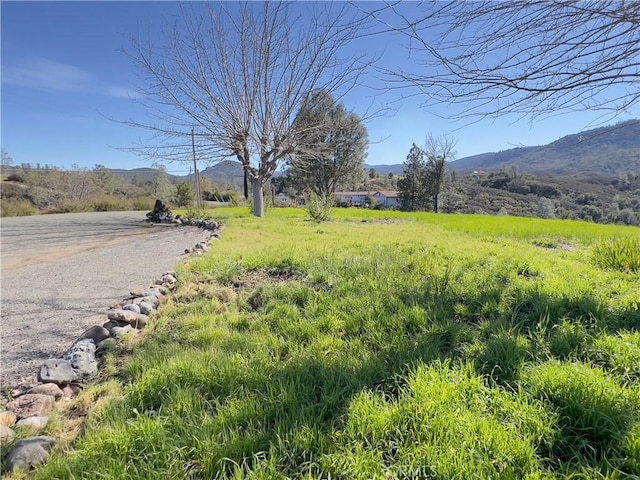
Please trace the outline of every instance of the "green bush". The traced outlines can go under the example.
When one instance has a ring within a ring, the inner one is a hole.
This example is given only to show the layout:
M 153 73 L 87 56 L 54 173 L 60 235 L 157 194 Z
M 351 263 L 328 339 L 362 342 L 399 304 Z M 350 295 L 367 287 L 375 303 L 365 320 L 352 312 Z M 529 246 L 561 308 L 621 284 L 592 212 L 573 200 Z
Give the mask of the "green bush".
M 330 221 L 331 217 L 331 209 L 334 203 L 329 199 L 325 201 L 315 194 L 313 192 L 309 197 L 306 210 L 311 220 L 318 222 Z
M 29 202 L 25 200 L 11 199 L 3 199 L 0 203 L 0 214 L 2 217 L 23 216 L 29 216 L 39 214 L 38 209 Z
M 92 198 L 90 202 L 92 209 L 97 212 L 118 211 L 125 211 L 131 209 L 131 203 L 128 199 L 121 197 L 117 197 L 110 195 L 103 195 L 96 197 Z
M 584 326 L 579 323 L 573 322 L 567 319 L 563 319 L 562 322 L 554 327 L 549 339 L 549 348 L 552 355 L 557 358 L 562 359 L 575 359 L 584 352 L 589 338 Z
M 616 335 L 604 335 L 594 340 L 591 352 L 593 361 L 602 366 L 608 371 L 623 378 L 626 381 L 640 378 L 640 332 L 621 332 Z
M 633 272 L 640 271 L 640 235 L 635 238 L 631 237 L 625 238 L 611 239 L 600 241 L 594 248 L 594 259 L 596 264 L 601 267 L 628 272 Z
M 597 465 L 604 456 L 617 468 L 624 468 L 625 460 L 628 456 L 625 446 L 627 432 L 637 420 L 638 413 L 630 392 L 599 368 L 579 363 L 564 364 L 554 360 L 531 368 L 523 374 L 523 383 L 534 397 L 549 403 L 558 413 L 558 424 L 562 431 L 553 448 L 553 454 L 560 460 L 582 464 Z
M 487 375 L 491 379 L 499 384 L 503 384 L 518 379 L 521 368 L 525 361 L 530 359 L 531 344 L 524 336 L 515 334 L 510 332 L 502 331 L 497 334 L 485 342 L 479 343 L 470 349 L 469 354 L 475 361 L 476 370 L 481 374 Z
M 350 404 L 343 433 L 338 437 L 338 451 L 323 458 L 329 474 L 324 478 L 352 478 L 356 479 L 385 478 L 416 478 L 467 479 L 527 478 L 541 468 L 541 461 L 536 451 L 544 444 L 552 442 L 554 421 L 537 403 L 526 400 L 523 395 L 513 396 L 501 390 L 488 388 L 469 366 L 454 368 L 438 363 L 430 367 L 421 366 L 407 379 L 407 384 L 397 399 L 391 399 L 378 392 L 365 392 L 358 395 Z
M 193 205 L 196 197 L 195 192 L 191 183 L 187 182 L 181 182 L 177 185 L 174 196 L 174 201 L 177 206 L 183 207 L 187 207 Z

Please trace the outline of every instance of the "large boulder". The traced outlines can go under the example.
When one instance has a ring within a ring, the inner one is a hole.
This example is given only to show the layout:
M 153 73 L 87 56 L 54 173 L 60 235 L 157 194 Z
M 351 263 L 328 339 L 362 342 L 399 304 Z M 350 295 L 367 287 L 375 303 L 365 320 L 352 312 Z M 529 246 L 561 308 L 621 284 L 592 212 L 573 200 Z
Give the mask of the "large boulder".
M 96 358 L 96 346 L 92 338 L 86 338 L 75 343 L 64 355 L 64 359 L 68 361 L 77 373 L 79 379 L 90 379 L 96 376 L 98 372 L 98 362 Z
M 26 471 L 35 466 L 44 463 L 49 456 L 49 454 L 55 443 L 55 439 L 51 437 L 41 436 L 23 440 L 15 444 L 6 457 L 6 466 L 9 473 L 11 473 L 16 469 L 20 469 Z
M 52 410 L 54 402 L 54 398 L 48 395 L 40 394 L 26 394 L 7 404 L 7 408 L 15 413 L 18 418 L 25 418 L 35 416 L 47 416 Z
M 72 366 L 70 362 L 62 359 L 50 359 L 45 362 L 40 369 L 38 376 L 38 381 L 45 383 L 54 383 L 60 386 L 63 386 L 78 380 L 78 373 Z

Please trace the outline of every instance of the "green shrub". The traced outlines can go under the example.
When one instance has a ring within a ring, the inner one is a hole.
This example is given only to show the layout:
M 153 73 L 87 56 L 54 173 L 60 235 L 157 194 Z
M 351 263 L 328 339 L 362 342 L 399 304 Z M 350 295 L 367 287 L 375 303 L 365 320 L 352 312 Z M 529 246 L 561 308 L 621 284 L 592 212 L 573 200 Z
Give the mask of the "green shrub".
M 121 197 L 117 197 L 110 195 L 103 195 L 101 196 L 92 198 L 90 202 L 92 210 L 97 212 L 118 211 L 126 211 L 131 209 L 131 203 L 125 198 Z
M 621 332 L 617 335 L 606 335 L 595 339 L 591 349 L 591 353 L 593 361 L 602 366 L 608 371 L 621 377 L 626 380 L 632 380 L 640 378 L 640 332 Z
M 626 272 L 633 272 L 640 271 L 640 235 L 635 238 L 631 237 L 625 238 L 611 239 L 600 241 L 594 248 L 593 253 L 595 262 L 599 267 L 618 270 Z
M 29 202 L 25 200 L 11 199 L 4 198 L 0 203 L 0 215 L 3 217 L 24 216 L 28 216 L 35 215 L 39 213 L 38 209 Z
M 312 193 L 309 197 L 307 204 L 306 210 L 311 220 L 316 222 L 320 222 L 329 221 L 331 218 L 331 210 L 333 203 L 331 199 L 324 201 L 317 194 Z
M 587 343 L 588 335 L 583 325 L 579 323 L 571 321 L 567 319 L 563 319 L 559 324 L 554 327 L 549 338 L 549 347 L 552 355 L 560 359 L 576 359 L 585 350 Z
M 420 478 L 469 479 L 526 478 L 541 468 L 537 451 L 541 445 L 552 442 L 554 420 L 545 413 L 541 405 L 527 400 L 521 395 L 511 395 L 501 390 L 488 388 L 469 366 L 453 368 L 444 363 L 429 367 L 421 366 L 411 375 L 396 401 L 376 392 L 365 392 L 358 395 L 350 404 L 343 432 L 338 438 L 338 451 L 322 459 L 328 474 L 322 478 Z
M 594 465 L 606 457 L 611 463 L 619 462 L 618 467 L 623 467 L 627 452 L 625 448 L 625 435 L 637 419 L 638 414 L 630 391 L 626 389 L 600 369 L 580 363 L 564 364 L 554 360 L 531 368 L 523 374 L 523 383 L 534 397 L 549 403 L 558 413 L 558 423 L 562 431 L 553 448 L 553 455 L 560 460 Z
M 155 201 L 152 197 L 137 196 L 139 197 L 134 197 L 131 201 L 131 209 L 140 211 L 145 210 L 149 211 L 153 209 Z
M 91 210 L 91 205 L 87 202 L 83 202 L 78 200 L 72 199 L 62 199 L 57 202 L 54 206 L 48 208 L 46 213 L 66 213 L 85 212 Z
M 177 186 L 174 195 L 174 201 L 177 206 L 184 207 L 192 206 L 195 200 L 196 196 L 195 192 L 191 183 L 187 182 L 180 182 Z
M 522 366 L 526 360 L 530 359 L 531 344 L 528 339 L 521 335 L 517 335 L 510 332 L 502 331 L 487 340 L 486 342 L 478 343 L 471 347 L 469 352 L 470 358 L 474 359 L 477 372 L 486 375 L 499 384 L 505 384 L 518 378 Z

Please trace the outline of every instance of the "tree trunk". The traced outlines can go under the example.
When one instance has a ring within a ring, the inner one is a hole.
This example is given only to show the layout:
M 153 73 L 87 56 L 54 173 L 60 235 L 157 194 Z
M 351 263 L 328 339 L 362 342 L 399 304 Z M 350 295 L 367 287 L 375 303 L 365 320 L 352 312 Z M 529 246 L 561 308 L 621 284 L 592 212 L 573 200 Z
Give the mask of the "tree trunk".
M 261 180 L 253 177 L 251 179 L 252 192 L 253 204 L 253 215 L 262 218 L 265 216 L 264 206 L 263 185 Z

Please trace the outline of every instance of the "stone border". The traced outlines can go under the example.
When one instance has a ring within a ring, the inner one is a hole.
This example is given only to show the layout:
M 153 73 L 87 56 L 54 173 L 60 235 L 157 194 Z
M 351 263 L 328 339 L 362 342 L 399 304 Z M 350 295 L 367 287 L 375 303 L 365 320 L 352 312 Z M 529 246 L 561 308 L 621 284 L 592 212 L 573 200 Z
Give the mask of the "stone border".
M 12 400 L 0 412 L 0 444 L 3 448 L 6 473 L 11 473 L 16 469 L 28 470 L 47 461 L 57 439 L 47 436 L 30 437 L 17 442 L 6 452 L 4 447 L 12 443 L 16 435 L 14 428 L 27 428 L 35 433 L 45 429 L 49 421 L 49 416 L 56 401 L 69 400 L 82 389 L 82 383 L 95 379 L 110 345 L 117 344 L 126 335 L 137 334 L 149 323 L 150 319 L 178 283 L 178 272 L 166 271 L 147 288 L 131 291 L 129 296 L 109 309 L 106 322 L 101 326 L 97 324 L 85 330 L 62 356 L 45 361 L 38 371 L 38 383 L 34 386 L 18 386 L 11 391 Z M 191 219 L 179 215 L 165 223 L 198 227 L 212 232 L 207 241 L 197 243 L 193 248 L 185 250 L 185 254 L 202 255 L 209 250 L 212 241 L 221 239 L 222 223 L 207 220 Z

